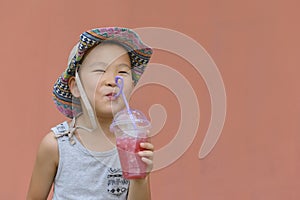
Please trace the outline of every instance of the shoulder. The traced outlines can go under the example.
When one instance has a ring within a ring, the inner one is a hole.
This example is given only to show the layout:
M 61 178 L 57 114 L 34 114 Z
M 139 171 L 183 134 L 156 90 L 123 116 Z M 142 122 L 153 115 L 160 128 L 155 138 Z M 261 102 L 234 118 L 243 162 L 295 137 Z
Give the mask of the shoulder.
M 38 157 L 42 160 L 48 160 L 48 162 L 52 162 L 57 165 L 59 157 L 58 146 L 57 140 L 53 132 L 50 132 L 43 138 L 40 144 L 38 152 Z
M 41 142 L 40 147 L 46 148 L 44 149 L 46 150 L 51 150 L 49 151 L 56 149 L 57 149 L 57 140 L 54 133 L 52 131 L 50 132 L 44 136 L 44 137 Z

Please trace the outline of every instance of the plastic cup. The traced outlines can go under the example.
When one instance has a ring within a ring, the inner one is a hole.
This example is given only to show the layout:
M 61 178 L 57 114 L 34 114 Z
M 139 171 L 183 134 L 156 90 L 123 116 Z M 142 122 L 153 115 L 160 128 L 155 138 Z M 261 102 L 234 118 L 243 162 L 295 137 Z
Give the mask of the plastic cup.
M 145 178 L 147 174 L 147 165 L 142 161 L 140 156 L 137 153 L 140 151 L 145 150 L 139 146 L 141 142 L 146 142 L 148 137 L 149 130 L 151 126 L 150 122 L 146 118 L 143 113 L 137 110 L 131 110 L 130 114 L 126 109 L 117 113 L 114 117 L 114 119 L 110 127 L 111 132 L 115 133 L 116 139 L 116 144 L 121 165 L 123 177 L 127 179 L 136 179 Z

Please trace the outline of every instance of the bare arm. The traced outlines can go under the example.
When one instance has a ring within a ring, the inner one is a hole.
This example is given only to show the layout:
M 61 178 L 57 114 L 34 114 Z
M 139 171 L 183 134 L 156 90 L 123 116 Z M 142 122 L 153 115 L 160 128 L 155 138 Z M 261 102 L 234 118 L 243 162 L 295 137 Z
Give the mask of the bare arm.
M 52 132 L 44 137 L 39 147 L 37 154 L 35 165 L 33 171 L 29 188 L 27 195 L 27 200 L 46 200 L 50 191 L 56 172 L 59 158 L 57 141 Z
M 130 180 L 130 185 L 128 197 L 128 200 L 136 200 L 140 199 L 147 200 L 151 200 L 150 184 L 149 177 L 149 176 L 144 179 L 140 179 Z
M 150 182 L 150 178 L 148 173 L 148 175 L 146 178 L 142 179 L 136 179 L 130 180 L 130 187 L 129 189 L 128 200 L 142 200 L 140 199 L 147 200 L 151 200 Z M 140 145 L 146 150 L 139 152 L 139 154 L 142 158 L 142 161 L 146 163 L 148 167 L 147 168 L 149 174 L 153 167 L 153 154 L 154 146 L 150 143 L 145 143 Z

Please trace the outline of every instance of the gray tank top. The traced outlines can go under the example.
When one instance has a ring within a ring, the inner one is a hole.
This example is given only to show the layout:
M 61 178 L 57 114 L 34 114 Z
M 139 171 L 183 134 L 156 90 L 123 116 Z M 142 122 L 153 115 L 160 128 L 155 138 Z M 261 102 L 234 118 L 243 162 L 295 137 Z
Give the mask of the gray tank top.
M 123 200 L 127 199 L 129 185 L 129 181 L 123 178 L 119 160 L 116 148 L 103 152 L 94 152 L 87 149 L 74 137 L 74 142 L 70 143 L 70 139 L 67 134 L 57 137 L 59 153 L 59 162 L 57 171 L 54 182 L 54 187 L 53 200 Z M 68 132 L 69 126 L 67 122 L 64 122 L 51 129 L 57 136 Z

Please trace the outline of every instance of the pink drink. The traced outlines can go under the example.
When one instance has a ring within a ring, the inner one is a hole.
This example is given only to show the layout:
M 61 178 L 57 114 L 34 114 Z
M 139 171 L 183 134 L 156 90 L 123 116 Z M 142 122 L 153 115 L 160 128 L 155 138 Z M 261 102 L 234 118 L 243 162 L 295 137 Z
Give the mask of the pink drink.
M 116 146 L 117 146 L 122 170 L 124 178 L 129 179 L 137 179 L 146 177 L 147 173 L 146 169 L 147 167 L 146 163 L 143 162 L 137 152 L 145 150 L 139 146 L 141 142 L 146 142 L 149 131 L 151 124 L 146 118 L 143 113 L 137 110 L 131 110 L 130 114 L 127 110 L 122 110 L 115 115 L 112 123 L 110 127 L 111 132 L 115 133 L 116 139 Z
M 129 136 L 125 134 L 121 136 L 116 138 L 116 140 L 118 151 L 119 156 L 122 169 L 123 177 L 127 179 L 137 179 L 146 177 L 147 174 L 146 169 L 147 165 L 142 161 L 140 156 L 137 153 L 140 151 L 145 150 L 139 146 L 141 142 L 146 142 L 148 138 L 140 138 Z

